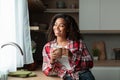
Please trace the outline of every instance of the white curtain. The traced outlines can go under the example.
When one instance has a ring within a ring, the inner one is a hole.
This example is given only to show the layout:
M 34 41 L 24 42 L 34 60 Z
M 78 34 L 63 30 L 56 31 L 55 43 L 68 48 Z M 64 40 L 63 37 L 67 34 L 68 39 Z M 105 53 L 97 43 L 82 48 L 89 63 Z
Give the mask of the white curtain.
M 0 48 L 0 71 L 2 70 L 6 70 L 10 72 L 11 71 L 16 71 L 16 68 L 19 67 L 23 67 L 24 64 L 28 64 L 33 63 L 33 59 L 32 54 L 30 33 L 29 20 L 28 8 L 28 4 L 27 0 L 0 0 L 0 47 L 4 44 L 11 42 L 17 43 L 22 49 L 24 54 L 23 53 L 23 57 L 21 54 L 19 50 L 15 47 L 10 45 L 3 48 Z

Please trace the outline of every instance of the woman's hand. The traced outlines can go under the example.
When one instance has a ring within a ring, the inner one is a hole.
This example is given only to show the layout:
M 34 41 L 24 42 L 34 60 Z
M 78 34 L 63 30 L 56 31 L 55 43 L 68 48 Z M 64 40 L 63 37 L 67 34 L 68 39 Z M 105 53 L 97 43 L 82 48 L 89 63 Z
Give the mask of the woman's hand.
M 62 48 L 58 48 L 54 50 L 51 52 L 51 61 L 49 62 L 54 63 L 55 60 L 62 57 Z
M 67 57 L 72 57 L 72 53 L 68 50 L 70 49 L 62 48 L 58 48 L 54 50 L 51 52 L 51 59 L 50 63 L 54 63 L 56 59 L 58 59 L 62 57 L 62 55 L 69 56 Z

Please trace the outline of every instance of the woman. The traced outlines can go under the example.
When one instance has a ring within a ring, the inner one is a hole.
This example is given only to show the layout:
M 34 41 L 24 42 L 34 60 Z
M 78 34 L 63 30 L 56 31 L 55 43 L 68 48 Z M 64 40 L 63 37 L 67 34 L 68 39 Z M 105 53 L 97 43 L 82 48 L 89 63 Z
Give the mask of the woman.
M 89 69 L 93 67 L 93 60 L 90 54 L 87 49 L 85 44 L 82 39 L 79 28 L 73 17 L 70 16 L 65 14 L 56 14 L 52 19 L 49 27 L 48 34 L 48 43 L 46 43 L 43 49 L 43 62 L 42 71 L 43 71 L 45 75 L 49 76 L 53 75 L 57 75 L 63 79 L 64 80 L 94 80 L 94 76 L 92 74 Z

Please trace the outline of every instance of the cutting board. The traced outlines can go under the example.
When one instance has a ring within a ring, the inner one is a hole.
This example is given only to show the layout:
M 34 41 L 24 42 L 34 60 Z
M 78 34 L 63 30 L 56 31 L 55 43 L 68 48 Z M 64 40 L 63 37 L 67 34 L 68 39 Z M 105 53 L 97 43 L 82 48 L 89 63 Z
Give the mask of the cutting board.
M 96 49 L 97 48 L 98 49 L 100 53 L 99 52 L 98 60 L 105 60 L 106 58 L 106 49 L 105 42 L 103 41 L 95 41 L 93 44 L 92 49 Z

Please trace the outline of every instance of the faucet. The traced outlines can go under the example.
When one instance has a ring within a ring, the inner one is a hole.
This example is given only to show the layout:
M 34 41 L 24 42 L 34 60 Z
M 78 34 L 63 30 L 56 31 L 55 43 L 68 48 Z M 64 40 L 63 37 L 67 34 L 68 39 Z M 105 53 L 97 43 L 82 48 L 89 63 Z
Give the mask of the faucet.
M 17 44 L 13 42 L 8 42 L 10 43 L 4 44 L 0 47 L 2 48 L 8 45 L 10 45 L 14 46 L 18 48 L 22 56 L 23 54 L 23 52 L 20 46 Z
M 0 70 L 0 80 L 8 80 L 8 70 L 6 69 L 2 70 Z M 23 52 L 20 46 L 17 44 L 13 42 L 8 42 L 10 43 L 4 44 L 0 47 L 2 48 L 9 45 L 16 46 L 14 47 L 18 48 L 22 56 L 23 56 Z

